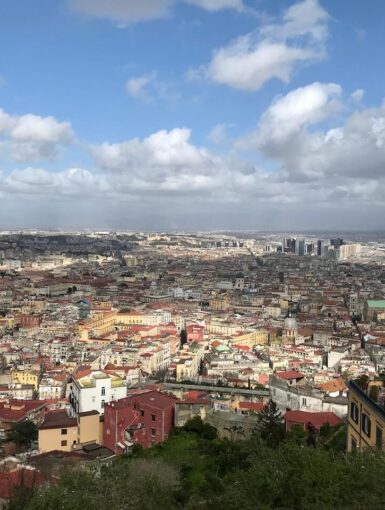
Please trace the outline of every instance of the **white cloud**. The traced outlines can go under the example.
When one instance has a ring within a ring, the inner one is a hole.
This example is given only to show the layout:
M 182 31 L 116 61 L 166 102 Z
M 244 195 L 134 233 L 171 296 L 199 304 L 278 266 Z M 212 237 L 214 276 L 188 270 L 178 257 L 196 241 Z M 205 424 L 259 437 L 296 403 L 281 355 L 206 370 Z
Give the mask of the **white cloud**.
M 57 155 L 59 146 L 65 146 L 69 144 L 74 140 L 75 136 L 70 123 L 66 122 L 60 122 L 53 117 L 45 117 L 29 114 L 20 116 L 16 115 L 11 115 L 0 109 L 0 148 L 3 152 L 7 152 L 14 159 L 18 161 L 36 161 L 42 159 L 52 159 Z
M 342 88 L 336 84 L 313 83 L 309 86 L 297 89 L 280 98 L 271 105 L 263 115 L 256 131 L 239 142 L 238 147 L 253 149 L 260 154 L 279 163 L 280 171 L 277 175 L 279 179 L 295 182 L 309 182 L 315 190 L 321 186 L 331 195 L 333 190 L 346 197 L 357 197 L 362 186 L 362 197 L 367 196 L 368 190 L 374 190 L 373 199 L 378 200 L 385 186 L 385 103 L 376 108 L 370 108 L 353 111 L 342 124 L 340 118 L 337 125 L 332 125 L 336 112 L 340 109 L 347 111 L 350 102 L 342 102 Z M 377 185 L 361 185 L 366 181 L 374 181 Z M 328 128 L 322 129 L 321 122 L 327 120 Z
M 301 64 L 313 63 L 324 58 L 326 54 L 325 44 L 328 32 L 327 23 L 330 15 L 319 5 L 318 0 L 302 0 L 285 11 L 281 23 L 264 25 L 257 30 L 233 40 L 229 45 L 216 50 L 209 65 L 196 71 L 189 71 L 189 78 L 202 74 L 207 78 L 215 82 L 241 90 L 253 92 L 260 89 L 265 83 L 275 78 L 288 84 L 297 66 Z
M 55 171 L 29 164 L 0 174 L 0 192 L 3 211 L 13 211 L 21 217 L 21 224 L 31 218 L 44 223 L 56 210 L 70 218 L 69 226 L 87 217 L 87 227 L 108 218 L 110 228 L 130 220 L 136 228 L 147 217 L 147 228 L 158 228 L 162 219 L 164 227 L 187 225 L 191 228 L 230 227 L 264 228 L 290 226 L 304 227 L 327 226 L 325 222 L 340 221 L 347 227 L 353 223 L 362 227 L 379 224 L 385 210 L 385 104 L 371 108 L 355 107 L 350 95 L 345 95 L 338 84 L 316 82 L 275 99 L 259 120 L 256 131 L 241 143 L 248 149 L 247 163 L 239 150 L 223 155 L 193 143 L 191 130 L 182 127 L 158 131 L 144 138 L 129 139 L 121 143 L 106 143 L 88 146 L 94 163 L 89 168 L 73 167 Z M 61 130 L 40 128 L 31 134 L 28 122 L 22 122 L 18 135 L 23 141 L 7 141 L 14 144 L 42 142 L 53 143 L 62 139 Z M 21 118 L 0 112 L 0 129 L 10 135 Z M 211 134 L 219 143 L 227 134 L 225 125 L 216 125 Z M 252 163 L 252 149 L 259 164 Z M 262 169 L 264 159 L 267 167 Z
M 185 0 L 185 2 L 204 9 L 208 11 L 216 12 L 225 9 L 232 9 L 236 10 L 240 12 L 244 11 L 245 7 L 243 0 Z
M 295 65 L 301 61 L 305 62 L 316 58 L 317 54 L 310 49 L 289 47 L 283 43 L 274 43 L 264 42 L 254 45 L 251 34 L 238 39 L 228 46 L 217 51 L 207 70 L 207 76 L 215 82 L 246 91 L 255 91 L 259 89 L 269 80 L 276 78 L 286 83 L 290 80 Z
M 109 20 L 119 24 L 128 24 L 155 19 L 164 18 L 168 16 L 170 12 L 170 8 L 173 4 L 175 0 L 69 0 L 69 4 L 72 9 L 84 15 L 97 18 Z
M 215 125 L 208 135 L 208 139 L 213 143 L 219 145 L 221 145 L 227 142 L 229 138 L 228 133 L 228 129 L 231 125 L 220 123 Z
M 44 169 L 31 167 L 13 171 L 5 178 L 2 186 L 4 190 L 14 193 L 30 195 L 67 196 L 82 196 L 103 194 L 110 190 L 105 177 L 94 174 L 87 170 L 79 168 L 71 168 L 61 172 L 50 172 Z
M 360 103 L 364 97 L 365 93 L 366 92 L 362 89 L 356 89 L 351 95 L 352 98 L 354 102 Z
M 148 91 L 148 86 L 153 82 L 155 78 L 155 73 L 150 73 L 152 74 L 147 74 L 132 78 L 127 81 L 126 86 L 127 93 L 131 96 L 135 98 L 139 98 L 143 100 L 149 100 L 153 98 Z
M 174 90 L 173 85 L 167 82 L 158 79 L 156 72 L 152 72 L 146 74 L 130 78 L 126 84 L 126 90 L 129 95 L 134 98 L 139 99 L 145 102 L 152 102 L 159 99 L 160 100 L 171 102 L 175 102 L 179 96 Z
M 338 84 L 330 83 L 325 84 L 316 82 L 310 85 L 296 89 L 274 101 L 272 104 L 262 116 L 257 134 L 258 145 L 260 146 L 266 143 L 282 143 L 289 139 L 306 127 L 318 123 L 340 108 L 340 103 L 339 99 L 342 93 L 342 89 Z
M 115 23 L 119 26 L 126 26 L 130 24 L 152 20 L 165 18 L 171 14 L 172 9 L 176 4 L 178 0 L 69 0 L 69 5 L 72 10 L 86 16 L 96 18 L 109 20 Z M 244 8 L 243 0 L 179 0 L 211 12 L 215 12 L 225 9 L 232 9 L 242 12 Z

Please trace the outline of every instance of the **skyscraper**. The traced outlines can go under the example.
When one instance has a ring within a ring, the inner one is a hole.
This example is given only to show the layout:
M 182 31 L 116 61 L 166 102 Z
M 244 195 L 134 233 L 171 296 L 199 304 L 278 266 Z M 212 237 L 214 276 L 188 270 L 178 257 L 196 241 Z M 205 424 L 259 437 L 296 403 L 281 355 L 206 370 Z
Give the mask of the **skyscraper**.
M 295 242 L 295 253 L 300 256 L 304 256 L 305 254 L 305 240 L 303 239 L 296 239 Z
M 318 240 L 317 243 L 317 255 L 322 257 L 325 256 L 325 241 L 323 240 Z

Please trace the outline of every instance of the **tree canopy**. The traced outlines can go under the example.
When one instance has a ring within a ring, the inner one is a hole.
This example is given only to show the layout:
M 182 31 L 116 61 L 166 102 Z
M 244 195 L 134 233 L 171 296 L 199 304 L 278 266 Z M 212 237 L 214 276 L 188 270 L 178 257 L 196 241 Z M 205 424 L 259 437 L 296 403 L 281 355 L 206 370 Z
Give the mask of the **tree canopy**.
M 12 500 L 9 510 L 49 510 L 56 508 L 63 510 L 117 510 L 123 509 L 160 510 L 307 510 L 312 508 L 326 510 L 361 510 L 367 508 L 378 510 L 384 508 L 383 486 L 379 481 L 385 479 L 385 457 L 382 453 L 371 451 L 364 454 L 348 454 L 334 450 L 331 440 L 341 429 L 325 428 L 316 444 L 308 446 L 306 433 L 295 428 L 278 442 L 270 441 L 270 434 L 264 439 L 256 433 L 250 440 L 236 440 L 220 439 L 199 418 L 195 418 L 179 429 L 166 442 L 147 449 L 136 448 L 133 454 L 117 458 L 109 465 L 67 472 L 58 483 L 34 489 L 21 505 Z M 276 411 L 271 407 L 265 414 L 275 428 Z

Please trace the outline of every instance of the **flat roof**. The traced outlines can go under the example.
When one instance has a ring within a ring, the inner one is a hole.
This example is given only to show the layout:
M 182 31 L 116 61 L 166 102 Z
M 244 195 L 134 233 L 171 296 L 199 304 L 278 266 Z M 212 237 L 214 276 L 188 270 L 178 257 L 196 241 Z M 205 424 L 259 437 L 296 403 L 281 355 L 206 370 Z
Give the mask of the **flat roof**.
M 368 300 L 367 303 L 368 307 L 371 308 L 385 308 L 385 300 Z

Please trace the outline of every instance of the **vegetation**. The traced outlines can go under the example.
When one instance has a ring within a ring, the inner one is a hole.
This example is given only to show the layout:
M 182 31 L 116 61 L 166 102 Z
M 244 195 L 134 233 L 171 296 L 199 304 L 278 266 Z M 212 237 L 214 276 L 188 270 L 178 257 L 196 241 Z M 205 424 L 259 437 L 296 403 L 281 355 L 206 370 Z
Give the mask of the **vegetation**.
M 358 510 L 363 508 L 380 509 L 384 508 L 383 487 L 378 481 L 385 479 L 385 458 L 381 453 L 371 452 L 364 454 L 345 454 L 334 449 L 332 440 L 341 433 L 341 427 L 334 429 L 327 426 L 321 430 L 316 443 L 309 445 L 308 433 L 294 426 L 287 436 L 279 436 L 276 432 L 275 411 L 272 406 L 265 416 L 265 433 L 269 427 L 269 421 L 275 434 L 267 434 L 264 440 L 259 433 L 248 440 L 231 441 L 218 438 L 215 429 L 195 418 L 174 433 L 167 442 L 146 450 L 137 447 L 132 455 L 118 458 L 110 465 L 66 473 L 57 484 L 35 489 L 19 506 L 15 498 L 8 510 L 50 510 L 54 508 L 65 510 L 112 510 L 125 509 L 156 510 L 160 509 L 175 510 L 306 510 L 312 508 L 327 510 Z
M 7 440 L 15 442 L 18 445 L 24 445 L 30 448 L 32 441 L 36 441 L 38 437 L 38 431 L 36 425 L 31 421 L 27 420 L 22 422 L 14 424 L 11 430 L 8 435 Z

